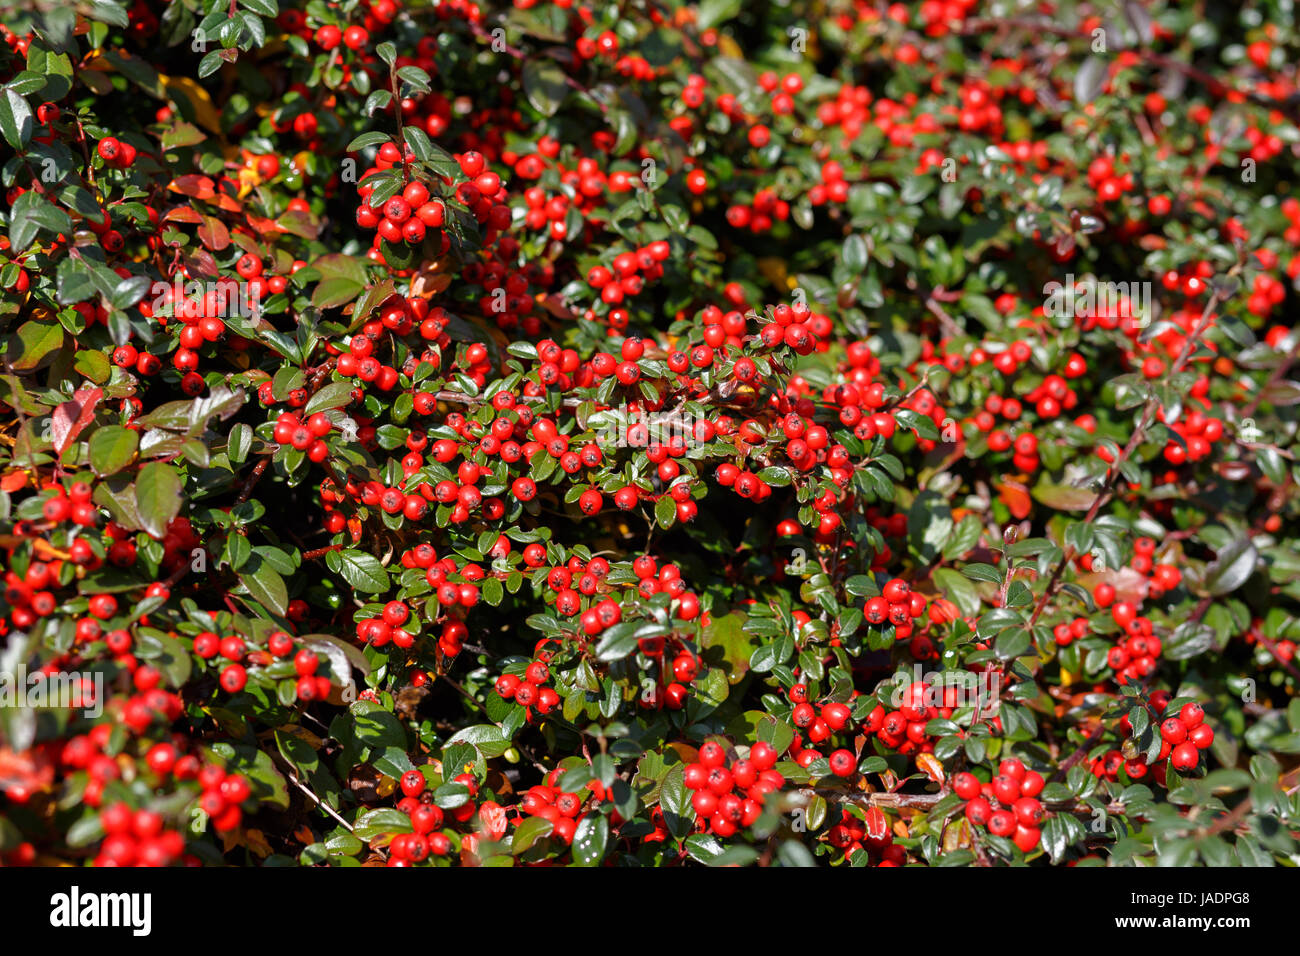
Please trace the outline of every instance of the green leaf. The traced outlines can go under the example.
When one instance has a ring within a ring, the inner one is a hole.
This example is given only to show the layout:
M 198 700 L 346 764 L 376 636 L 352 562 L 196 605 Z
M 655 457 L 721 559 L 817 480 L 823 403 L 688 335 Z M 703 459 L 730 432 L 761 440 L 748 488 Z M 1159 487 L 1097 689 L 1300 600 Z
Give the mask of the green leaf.
M 382 593 L 390 587 L 390 579 L 383 565 L 374 557 L 357 550 L 343 550 L 339 554 L 342 575 L 353 587 L 364 593 Z
M 13 149 L 22 150 L 31 139 L 34 127 L 31 108 L 26 99 L 11 88 L 5 88 L 3 97 L 0 97 L 0 132 Z
M 324 800 L 336 810 L 339 805 L 339 796 L 340 786 L 336 778 L 321 761 L 319 752 L 300 737 L 284 731 L 276 731 L 274 737 L 279 753 L 297 770 L 299 779 L 316 795 Z
M 64 328 L 57 322 L 49 322 L 33 319 L 23 323 L 6 344 L 6 353 L 9 357 L 13 369 L 17 371 L 28 371 L 37 367 L 41 360 L 54 351 L 62 347 L 64 340 Z
M 267 608 L 281 616 L 287 614 L 288 600 L 287 587 L 281 575 L 255 552 L 245 566 L 238 572 L 238 577 L 253 598 Z
M 1066 511 L 1074 510 L 1085 511 L 1090 508 L 1096 497 L 1095 493 L 1086 489 L 1067 485 L 1057 485 L 1041 482 L 1031 489 L 1031 494 L 1034 499 L 1052 509 Z
M 525 62 L 522 73 L 523 84 L 526 97 L 531 105 L 544 116 L 553 116 L 558 110 L 568 90 L 564 71 L 553 60 L 539 59 L 530 59 Z
M 939 568 L 932 574 L 935 584 L 949 600 L 953 601 L 964 616 L 975 616 L 980 612 L 981 601 L 976 587 L 967 576 L 949 568 Z
M 246 777 L 255 798 L 260 802 L 264 802 L 283 810 L 289 807 L 288 783 L 273 764 L 271 756 L 259 747 L 243 744 L 234 744 L 223 741 L 212 746 L 209 751 L 219 758 L 216 762 L 223 765 L 228 773 L 238 773 Z
M 660 527 L 666 529 L 672 526 L 676 518 L 676 503 L 669 495 L 665 494 L 655 504 L 655 518 Z
M 347 278 L 336 277 L 322 280 L 315 288 L 312 295 L 312 303 L 316 308 L 323 309 L 337 308 L 350 302 L 358 297 L 364 290 L 364 285 Z
M 135 430 L 115 425 L 99 427 L 92 435 L 89 441 L 90 462 L 93 469 L 101 476 L 111 475 L 125 467 L 135 455 L 139 441 L 139 433 Z
M 396 808 L 379 808 L 365 813 L 357 819 L 353 829 L 353 836 L 365 843 L 386 834 L 411 833 L 413 828 L 409 816 Z
M 598 865 L 604 857 L 609 835 L 607 818 L 602 815 L 588 815 L 583 818 L 576 829 L 572 843 L 572 855 L 576 864 L 586 867 Z
M 68 234 L 72 228 L 71 220 L 67 213 L 34 190 L 29 190 L 17 198 L 13 205 L 11 216 L 12 229 L 10 234 L 13 248 L 18 251 L 26 250 L 41 229 L 54 234 Z
M 231 464 L 239 464 L 245 461 L 252 444 L 253 436 L 252 428 L 243 423 L 239 423 L 232 428 L 227 441 L 227 454 Z
M 56 270 L 56 294 L 58 303 L 62 305 L 73 304 L 91 299 L 96 293 L 93 274 L 82 259 L 67 257 L 60 262 Z
M 348 382 L 333 382 L 322 387 L 310 398 L 303 410 L 303 414 L 308 416 L 320 412 L 346 406 L 352 401 L 352 392 L 355 386 Z
M 696 26 L 702 31 L 711 29 L 722 23 L 735 17 L 742 9 L 742 0 L 703 0 L 699 7 Z
M 531 817 L 523 821 L 515 830 L 511 844 L 511 853 L 517 855 L 528 850 L 540 840 L 550 835 L 553 830 L 553 823 L 541 817 Z
M 383 751 L 389 748 L 404 749 L 407 745 L 407 735 L 404 726 L 396 715 L 372 704 L 368 709 L 357 703 L 352 709 L 354 734 L 358 741 L 373 750 Z
M 146 531 L 156 538 L 161 538 L 166 534 L 167 526 L 179 513 L 183 500 L 183 485 L 176 468 L 163 462 L 152 462 L 142 467 L 135 482 L 135 494 L 136 510 Z
M 1051 817 L 1046 821 L 1041 831 L 1042 845 L 1053 862 L 1059 862 L 1067 846 L 1067 832 L 1064 818 L 1059 814 Z
M 1164 643 L 1163 656 L 1172 660 L 1185 660 L 1210 650 L 1215 645 L 1215 630 L 1204 623 L 1195 621 L 1184 621 L 1178 626 Z
M 866 269 L 868 262 L 868 252 L 866 242 L 861 235 L 855 234 L 848 237 L 844 242 L 841 252 L 841 258 L 846 268 L 854 275 L 860 274 Z
M 1005 573 L 991 565 L 983 563 L 972 563 L 962 568 L 962 574 L 974 580 L 1001 584 Z
M 376 131 L 369 131 L 360 134 L 351 141 L 345 149 L 349 152 L 358 152 L 372 146 L 392 141 L 392 136 L 386 132 Z M 382 44 L 381 46 L 392 46 L 389 44 Z
M 1242 538 L 1231 542 L 1225 547 L 1218 550 L 1215 560 L 1207 567 L 1205 577 L 1205 588 L 1211 596 L 1221 596 L 1236 590 L 1244 584 L 1253 571 L 1258 560 L 1258 553 L 1249 539 Z
M 684 846 L 691 858 L 700 863 L 707 865 L 724 852 L 724 847 L 717 837 L 710 833 L 703 833 L 690 835 L 684 842 Z

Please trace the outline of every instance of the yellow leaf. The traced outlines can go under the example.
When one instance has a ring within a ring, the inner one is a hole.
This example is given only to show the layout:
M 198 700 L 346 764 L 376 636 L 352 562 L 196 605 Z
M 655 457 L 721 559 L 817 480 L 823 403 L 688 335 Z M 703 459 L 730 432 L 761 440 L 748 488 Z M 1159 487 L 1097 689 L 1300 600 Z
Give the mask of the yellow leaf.
M 733 38 L 726 34 L 720 33 L 717 39 L 717 46 L 720 53 L 725 56 L 740 59 L 744 59 L 744 53 L 740 47 Z
M 941 785 L 943 784 L 945 777 L 942 765 L 932 754 L 926 753 L 917 754 L 916 760 L 917 766 L 933 780 Z
M 193 109 L 195 121 L 210 132 L 220 135 L 221 131 L 219 113 L 215 108 L 207 91 L 191 77 L 172 77 L 160 74 L 160 78 L 170 97 L 174 98 L 180 93 Z
M 247 847 L 260 857 L 266 857 L 272 855 L 274 851 L 266 840 L 262 831 L 255 829 L 250 829 L 244 832 Z
M 256 185 L 260 184 L 261 178 L 254 169 L 245 167 L 240 169 L 238 176 L 238 198 L 242 200 L 251 192 Z
M 762 274 L 774 285 L 779 287 L 786 284 L 788 276 L 786 263 L 784 259 L 777 257 L 765 257 L 759 259 L 757 263 Z
M 319 737 L 299 724 L 286 724 L 274 729 L 281 734 L 301 740 L 314 750 L 320 750 L 325 742 Z

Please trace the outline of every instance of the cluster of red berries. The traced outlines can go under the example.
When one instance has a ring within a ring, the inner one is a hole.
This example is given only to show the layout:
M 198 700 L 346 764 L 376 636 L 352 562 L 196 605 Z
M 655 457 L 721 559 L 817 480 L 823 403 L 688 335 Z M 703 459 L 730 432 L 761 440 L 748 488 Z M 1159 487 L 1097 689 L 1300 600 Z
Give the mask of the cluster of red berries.
M 1124 769 L 1131 781 L 1142 779 L 1153 769 L 1156 782 L 1163 782 L 1165 778 L 1164 763 L 1167 759 L 1175 770 L 1181 773 L 1190 773 L 1199 767 L 1201 760 L 1200 753 L 1211 746 L 1215 737 L 1213 729 L 1204 722 L 1205 716 L 1202 706 L 1194 701 L 1184 704 L 1176 715 L 1166 716 L 1170 696 L 1168 692 L 1161 691 L 1151 694 L 1150 704 L 1156 715 L 1164 717 L 1159 726 L 1161 741 L 1160 751 L 1152 766 L 1148 767 L 1145 757 L 1139 756 L 1125 760 L 1118 751 L 1109 752 L 1093 762 L 1093 774 L 1115 778 L 1117 768 L 1112 754 L 1119 754 Z M 1133 729 L 1129 715 L 1125 714 L 1119 721 L 1118 728 L 1124 735 L 1132 735 Z
M 5 570 L 5 600 L 10 608 L 9 621 L 14 628 L 25 630 L 33 626 L 38 619 L 52 615 L 60 603 L 49 587 L 58 587 L 63 561 L 56 560 L 51 562 L 34 561 L 30 563 L 22 577 L 12 570 Z
M 809 742 L 814 745 L 820 744 L 839 733 L 852 733 L 852 707 L 847 703 L 833 701 L 815 705 L 808 700 L 808 688 L 806 683 L 798 682 L 791 686 L 786 695 L 793 705 L 791 719 L 795 727 L 806 735 Z M 839 776 L 850 776 L 856 769 L 856 759 L 852 753 L 841 749 L 830 756 L 831 770 Z M 804 748 L 801 734 L 797 734 L 789 749 L 790 757 L 805 768 L 822 754 L 810 748 Z
M 528 229 L 539 230 L 549 227 L 550 238 L 563 241 L 569 237 L 569 224 L 573 210 L 581 220 L 604 202 L 606 190 L 615 194 L 630 192 L 648 179 L 649 164 L 644 165 L 639 172 L 622 169 L 605 172 L 595 158 L 579 156 L 573 164 L 567 164 L 561 156 L 562 142 L 550 135 L 538 138 L 536 152 L 519 155 L 508 151 L 502 153 L 502 160 L 513 166 L 516 176 L 529 181 L 539 179 L 550 165 L 557 174 L 562 188 L 551 195 L 543 185 L 531 187 L 524 194 L 527 207 L 524 224 Z M 640 146 L 629 154 L 628 159 L 639 162 L 651 158 Z M 597 131 L 592 137 L 594 147 L 605 151 L 603 131 Z
M 897 701 L 897 710 L 888 710 L 880 703 L 870 712 L 861 727 L 864 731 L 874 735 L 885 746 L 905 756 L 933 752 L 935 740 L 926 733 L 926 726 L 930 720 L 951 718 L 953 712 L 965 703 L 962 698 L 964 689 L 953 684 L 936 687 L 917 681 L 900 688 L 896 684 L 890 703 Z M 993 717 L 990 722 L 995 729 L 1000 726 L 999 718 Z
M 137 150 L 128 142 L 109 136 L 100 140 L 96 148 L 97 153 L 103 161 L 114 169 L 127 169 L 135 163 L 137 156 Z
M 1053 628 L 1053 636 L 1056 644 L 1061 647 L 1065 647 L 1077 640 L 1083 640 L 1090 632 L 1090 621 L 1085 617 L 1077 617 L 1071 621 L 1058 623 Z
M 872 120 L 872 91 L 866 85 L 858 86 L 846 83 L 840 86 L 833 98 L 824 100 L 817 106 L 816 113 L 817 118 L 824 128 L 839 127 L 842 133 L 841 144 L 846 145 L 856 139 L 862 131 Z M 898 107 L 900 112 L 906 111 L 901 105 L 887 99 L 878 100 L 876 122 L 886 134 L 892 133 L 895 127 L 893 107 Z
M 1260 271 L 1254 277 L 1246 306 L 1251 313 L 1262 318 L 1269 317 L 1286 299 L 1286 283 L 1264 271 Z M 1277 265 L 1277 256 L 1272 250 L 1262 249 L 1255 252 L 1255 257 L 1262 269 L 1274 269 Z M 1300 257 L 1292 262 L 1300 265 Z
M 590 60 L 599 56 L 609 59 L 616 59 L 619 49 L 619 42 L 616 34 L 610 30 L 603 30 L 595 37 L 585 36 L 579 37 L 576 42 L 574 48 L 579 57 L 585 60 Z
M 616 255 L 608 267 L 601 265 L 594 266 L 587 272 L 587 283 L 600 293 L 601 300 L 611 306 L 619 305 L 627 298 L 637 296 L 644 288 L 646 282 L 654 281 L 662 277 L 664 269 L 663 264 L 671 255 L 671 247 L 667 241 L 657 240 L 643 247 Z
M 1213 451 L 1213 445 L 1222 439 L 1224 432 L 1223 423 L 1220 419 L 1207 416 L 1194 408 L 1178 420 L 1167 421 L 1163 410 L 1158 411 L 1158 416 L 1179 438 L 1171 438 L 1163 450 L 1164 457 L 1173 467 L 1189 462 L 1197 462 L 1207 457 Z
M 607 561 L 599 556 L 585 562 L 575 554 L 565 564 L 551 567 L 545 576 L 546 587 L 554 597 L 554 606 L 557 612 L 567 619 L 578 616 L 584 635 L 594 636 L 622 620 L 622 605 L 610 595 L 595 601 L 584 611 L 582 607 L 584 598 L 593 598 L 601 591 L 610 569 Z M 526 566 L 539 568 L 545 565 L 545 548 L 534 543 L 541 551 L 525 549 L 524 559 Z
M 519 243 L 514 237 L 505 236 L 499 240 L 491 258 L 484 262 L 469 262 L 462 272 L 462 278 L 481 287 L 485 292 L 479 299 L 479 311 L 484 317 L 493 319 L 498 328 L 505 330 L 521 329 L 527 336 L 536 336 L 541 332 L 542 320 L 536 312 L 537 299 L 533 285 L 547 287 L 554 281 L 554 266 L 544 260 L 528 261 L 519 267 Z M 470 360 L 470 364 L 482 364 L 487 355 L 486 348 L 477 343 L 469 349 L 482 349 L 482 356 Z
M 396 146 L 387 142 L 379 151 L 376 167 L 361 176 L 358 191 L 363 201 L 356 214 L 356 222 L 362 229 L 376 229 L 375 244 L 384 239 L 394 244 L 404 242 L 417 245 L 424 241 L 428 229 L 442 229 L 446 222 L 446 206 L 442 199 L 431 195 L 429 188 L 419 181 L 408 182 L 399 195 L 390 196 L 376 208 L 369 203 L 375 184 L 365 182 L 367 177 L 382 169 L 391 167 L 396 160 L 391 154 L 400 154 Z M 445 253 L 450 247 L 450 239 L 444 234 L 440 234 L 443 247 L 438 254 Z
M 404 335 L 417 328 L 423 338 L 444 349 L 451 342 L 445 331 L 449 316 L 440 308 L 430 308 L 428 300 L 416 298 L 407 299 L 395 294 L 384 301 L 378 311 L 379 319 L 368 322 L 346 342 L 346 351 L 335 349 L 338 355 L 336 366 L 339 374 L 347 378 L 357 377 L 364 383 L 373 383 L 382 391 L 391 391 L 398 384 L 398 371 L 391 366 L 383 364 L 374 353 L 388 332 Z M 426 352 L 419 356 L 418 361 L 437 364 L 435 356 Z
M 1132 603 L 1125 601 L 1109 604 L 1113 597 L 1113 588 L 1103 582 L 1094 591 L 1094 598 L 1100 608 L 1110 606 L 1112 618 L 1121 630 L 1117 644 L 1108 651 L 1107 664 L 1115 673 L 1116 682 L 1122 685 L 1132 681 L 1140 680 L 1154 672 L 1163 647 L 1162 641 L 1153 632 L 1153 624 L 1150 618 L 1136 614 L 1137 610 Z
M 1180 585 L 1182 578 L 1181 570 L 1174 564 L 1154 562 L 1155 542 L 1152 538 L 1140 537 L 1134 543 L 1134 555 L 1128 567 L 1147 578 L 1147 596 L 1154 601 Z M 1085 554 L 1076 559 L 1076 563 L 1082 571 L 1096 571 L 1093 554 Z M 1105 606 L 1110 606 L 1114 598 L 1114 588 L 1108 585 L 1101 591 L 1106 601 Z
M 1254 647 L 1258 645 L 1257 660 L 1261 654 L 1264 662 L 1279 662 L 1285 665 L 1295 659 L 1297 645 L 1295 641 L 1288 638 L 1284 638 L 1274 641 L 1269 641 L 1267 645 L 1262 641 L 1264 624 L 1263 619 L 1255 618 L 1242 636 L 1247 646 Z
M 218 657 L 228 662 L 222 666 L 218 676 L 218 684 L 227 692 L 233 694 L 243 690 L 247 683 L 248 675 L 245 663 L 254 666 L 270 666 L 275 658 L 283 659 L 292 656 L 297 680 L 295 689 L 297 698 L 305 702 L 326 698 L 331 686 L 328 676 L 317 674 L 319 667 L 318 655 L 308 648 L 298 648 L 291 636 L 280 630 L 268 636 L 266 650 L 250 648 L 242 636 L 234 634 L 222 638 L 212 631 L 203 631 L 195 636 L 192 644 L 195 655 L 202 660 L 212 660 Z
M 1166 718 L 1160 725 L 1162 745 L 1159 759 L 1169 759 L 1176 770 L 1184 773 L 1193 770 L 1200 764 L 1200 752 L 1211 747 L 1215 736 L 1212 728 L 1204 722 L 1204 711 L 1198 703 L 1191 702 L 1184 705 L 1176 716 Z
M 585 786 L 589 796 L 585 797 L 580 793 L 563 791 L 558 784 L 564 775 L 564 769 L 556 768 L 547 774 L 543 783 L 532 787 L 525 791 L 515 809 L 514 823 L 516 827 L 527 818 L 536 817 L 549 821 L 552 825 L 551 834 L 567 845 L 571 845 L 578 825 L 583 818 L 584 805 L 601 803 L 607 796 L 606 788 L 598 779 L 591 779 Z
M 322 462 L 328 455 L 329 449 L 325 439 L 333 429 L 333 422 L 326 414 L 318 412 L 302 420 L 297 416 L 289 412 L 282 412 L 275 421 L 273 432 L 274 440 L 281 445 L 288 445 L 296 450 L 304 452 L 309 460 L 316 463 Z
M 547 684 L 551 675 L 547 663 L 540 661 L 533 661 L 524 668 L 522 677 L 512 673 L 507 673 L 498 678 L 495 684 L 495 690 L 504 700 L 511 700 L 529 709 L 535 709 L 538 714 L 547 714 L 560 705 L 561 700 L 557 692 Z
M 127 697 L 117 697 L 107 702 L 107 707 L 133 735 L 142 735 L 156 723 L 172 724 L 184 711 L 184 705 L 179 696 L 157 687 L 162 675 L 152 667 L 139 666 L 133 676 L 137 693 Z M 116 727 L 110 722 L 95 725 L 87 734 L 71 737 L 62 748 L 59 761 L 67 768 L 87 771 L 88 778 L 82 800 L 89 806 L 99 807 L 107 784 L 123 778 L 123 767 L 110 753 L 110 736 Z M 150 767 L 161 776 L 171 771 L 178 780 L 190 779 L 199 773 L 199 763 L 191 756 L 177 757 L 169 768 L 164 752 L 155 747 L 150 750 L 147 759 Z M 10 789 L 7 796 L 16 800 L 15 793 Z
M 965 803 L 964 817 L 973 825 L 986 827 L 993 836 L 1011 839 L 1022 852 L 1029 853 L 1040 843 L 1041 827 L 1046 815 L 1045 809 L 1037 798 L 1046 783 L 1038 772 L 1027 770 L 1021 760 L 1010 758 L 1001 761 L 998 774 L 991 782 L 983 783 L 971 773 L 964 772 L 954 775 L 952 780 L 953 790 Z
M 808 189 L 808 200 L 814 207 L 829 204 L 842 204 L 848 201 L 850 184 L 844 177 L 844 168 L 838 161 L 830 160 L 823 163 L 820 168 L 820 182 L 815 183 Z
M 474 800 L 468 800 L 446 813 L 433 801 L 431 792 L 427 791 L 427 778 L 418 769 L 404 772 L 399 781 L 402 797 L 396 807 L 409 816 L 412 833 L 401 833 L 393 836 L 389 845 L 388 866 L 406 866 L 422 862 L 430 856 L 446 856 L 452 849 L 451 839 L 441 830 L 448 816 L 458 822 L 465 822 L 471 818 L 475 810 Z M 461 774 L 452 782 L 464 784 L 470 789 L 471 795 L 477 791 L 477 783 L 471 774 Z
M 65 490 L 62 484 L 55 484 L 52 495 L 46 500 L 42 508 L 42 514 L 45 519 L 57 525 L 69 520 L 75 524 L 84 527 L 92 526 L 96 523 L 98 511 L 91 499 L 93 489 L 86 482 L 77 482 Z
M 157 812 L 145 809 L 132 810 L 126 803 L 118 802 L 102 809 L 98 817 L 105 836 L 94 859 L 95 867 L 144 866 L 148 867 L 167 866 L 181 857 L 185 849 L 185 838 L 179 831 L 166 828 L 163 816 Z
M 362 49 L 370 43 L 370 34 L 365 28 L 359 25 L 351 25 L 342 30 L 335 24 L 324 24 L 315 31 L 315 40 L 319 47 L 326 51 L 333 51 L 341 44 L 349 50 L 357 51 Z
M 906 581 L 896 578 L 888 581 L 882 589 L 881 595 L 867 599 L 864 606 L 864 616 L 868 624 L 879 626 L 890 624 L 895 628 L 895 640 L 900 641 L 910 638 L 913 634 L 914 620 L 924 614 L 928 603 L 924 595 L 912 590 Z
M 682 620 L 694 620 L 699 611 L 698 597 L 687 589 L 687 585 L 681 574 L 680 567 L 669 562 L 661 566 L 653 555 L 643 554 L 632 560 L 632 569 L 638 580 L 636 588 L 641 597 L 648 598 L 659 593 L 666 593 L 679 602 L 678 615 Z
M 1104 155 L 1092 159 L 1087 170 L 1087 180 L 1089 185 L 1095 192 L 1099 202 L 1108 203 L 1119 200 L 1125 193 L 1134 191 L 1135 181 L 1132 172 L 1117 172 L 1113 157 Z M 1120 155 L 1121 162 L 1129 162 L 1128 155 Z
M 112 354 L 111 359 L 114 364 L 120 368 L 129 370 L 133 369 L 141 375 L 147 377 L 158 373 L 161 368 L 161 361 L 158 357 L 147 351 L 139 351 L 132 343 L 128 342 L 116 348 Z
M 922 388 L 901 400 L 900 407 L 930 419 L 940 434 L 938 441 L 921 436 L 915 427 L 911 432 L 917 439 L 918 446 L 922 452 L 934 451 L 940 442 L 955 441 L 958 436 L 952 433 L 945 435 L 944 431 L 950 421 L 946 410 L 930 390 Z M 867 441 L 878 435 L 887 438 L 892 437 L 898 424 L 892 414 L 884 415 L 878 413 L 862 420 L 855 429 L 855 436 Z M 842 409 L 841 422 L 846 417 Z
M 661 666 L 654 690 L 640 698 L 641 707 L 658 709 L 666 706 L 669 710 L 680 710 L 685 706 L 689 696 L 689 686 L 699 675 L 701 663 L 699 656 L 682 648 L 665 667 Z M 639 650 L 651 657 L 657 657 L 663 653 L 665 641 L 661 637 L 639 640 Z M 672 677 L 671 681 L 666 680 L 670 672 Z
M 251 797 L 251 788 L 246 778 L 238 774 L 227 774 L 223 768 L 214 764 L 207 764 L 199 771 L 197 778 L 202 789 L 197 808 L 207 815 L 216 831 L 220 833 L 228 832 L 238 827 L 243 819 L 242 805 Z
M 843 850 L 845 859 L 851 859 L 856 852 L 867 852 L 879 867 L 894 867 L 906 865 L 906 850 L 894 842 L 894 835 L 889 826 L 888 818 L 880 808 L 872 806 L 861 809 L 845 807 L 842 811 L 840 821 L 828 829 L 827 842 L 838 849 Z
M 696 828 L 711 830 L 717 837 L 730 837 L 739 830 L 753 825 L 761 816 L 766 796 L 784 786 L 784 777 L 774 769 L 779 753 L 769 744 L 760 741 L 752 745 L 747 759 L 738 759 L 728 765 L 727 750 L 717 741 L 708 741 L 699 748 L 698 762 L 686 765 L 685 786 L 693 791 L 692 806 L 697 815 Z
M 1073 410 L 1078 405 L 1078 396 L 1076 391 L 1070 387 L 1066 379 L 1078 377 L 1086 372 L 1086 363 L 1080 356 L 1071 356 L 1066 359 L 1065 376 L 1053 373 L 1045 377 L 1043 382 L 1026 394 L 1025 400 L 1034 403 L 1034 411 L 1040 419 L 1051 420 L 1060 416 L 1063 411 Z
M 378 616 L 371 618 L 363 618 L 357 621 L 357 636 L 362 641 L 376 647 L 381 647 L 391 642 L 398 648 L 407 649 L 413 646 L 418 635 L 403 628 L 411 619 L 410 609 L 401 601 L 394 600 L 387 602 Z
M 760 188 L 754 192 L 752 199 L 748 204 L 737 202 L 728 207 L 725 214 L 726 222 L 737 230 L 746 229 L 755 234 L 770 232 L 776 222 L 784 222 L 789 218 L 790 210 L 788 202 L 779 198 L 775 190 L 768 188 Z M 770 135 L 766 127 L 759 123 L 749 128 L 749 138 L 752 145 L 765 145 Z

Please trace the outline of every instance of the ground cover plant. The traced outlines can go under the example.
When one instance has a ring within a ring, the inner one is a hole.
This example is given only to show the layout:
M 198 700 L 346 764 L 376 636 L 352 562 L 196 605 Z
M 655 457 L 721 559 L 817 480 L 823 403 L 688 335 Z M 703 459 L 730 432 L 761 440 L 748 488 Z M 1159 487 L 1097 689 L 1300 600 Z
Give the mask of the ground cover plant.
M 250 0 L 18 2 L 2 13 L 0 308 L 0 862 L 11 865 L 1115 866 L 1138 864 L 1270 865 L 1294 860 L 1300 733 L 1296 310 L 1300 255 L 1298 39 L 1292 2 L 821 2 Z

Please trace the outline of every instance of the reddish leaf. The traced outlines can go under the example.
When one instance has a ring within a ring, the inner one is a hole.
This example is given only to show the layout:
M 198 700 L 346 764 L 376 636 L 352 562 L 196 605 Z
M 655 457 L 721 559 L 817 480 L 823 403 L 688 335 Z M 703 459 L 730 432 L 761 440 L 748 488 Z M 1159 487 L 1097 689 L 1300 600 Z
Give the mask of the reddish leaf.
M 0 491 L 11 493 L 20 489 L 26 485 L 28 480 L 28 476 L 26 472 L 20 471 L 11 471 L 0 478 Z
M 241 213 L 243 209 L 242 204 L 232 197 L 223 193 L 215 195 L 216 205 L 223 211 L 235 213 Z
M 63 403 L 56 407 L 52 416 L 52 436 L 55 449 L 60 456 L 64 453 L 78 435 L 93 419 L 95 407 L 103 396 L 103 391 L 99 388 L 77 390 L 74 394 L 74 399 Z
M 1028 516 L 1032 509 L 1032 500 L 1028 489 L 1024 484 L 1008 480 L 1002 483 L 995 483 L 995 487 L 999 493 L 1000 500 L 1007 506 L 1014 518 L 1021 521 Z
M 273 235 L 283 233 L 287 231 L 280 223 L 275 220 L 255 216 L 250 214 L 246 217 L 247 221 L 255 230 L 264 235 Z
M 172 191 L 200 199 L 208 200 L 213 199 L 216 194 L 214 189 L 215 183 L 210 177 L 195 174 L 188 174 L 177 177 L 169 186 Z
M 180 205 L 168 210 L 162 218 L 166 221 L 179 222 L 189 224 L 197 224 L 203 222 L 203 217 L 192 206 L 186 205 Z
M 206 246 L 216 252 L 221 252 L 230 245 L 230 238 L 229 231 L 221 220 L 211 216 L 203 216 L 202 225 L 197 232 L 198 239 Z

